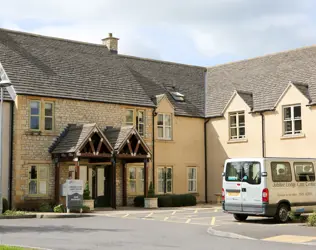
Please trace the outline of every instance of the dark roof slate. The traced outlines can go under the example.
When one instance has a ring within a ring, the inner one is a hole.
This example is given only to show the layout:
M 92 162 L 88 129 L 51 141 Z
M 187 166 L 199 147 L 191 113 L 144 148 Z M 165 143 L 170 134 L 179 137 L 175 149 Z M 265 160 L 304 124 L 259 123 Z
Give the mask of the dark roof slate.
M 114 149 L 114 150 L 118 150 L 122 143 L 130 133 L 133 129 L 133 126 L 121 126 L 123 127 L 118 127 L 106 128 L 104 132 L 105 135 L 111 144 Z
M 179 115 L 197 117 L 204 117 L 205 95 L 205 80 L 206 68 L 202 67 L 167 62 L 140 58 L 123 55 L 118 55 L 130 69 L 134 76 L 142 86 L 145 92 L 151 97 L 153 97 L 157 95 L 166 94 L 175 109 L 175 114 Z M 185 102 L 178 102 L 173 99 L 170 92 L 177 91 L 185 95 Z
M 251 92 L 241 91 L 237 91 L 238 94 L 251 109 L 253 109 L 253 96 Z
M 207 75 L 206 104 L 206 117 L 213 117 L 219 116 L 235 90 L 247 91 L 253 94 L 253 112 L 273 109 L 275 104 L 289 84 L 289 82 L 301 82 L 309 86 L 307 94 L 307 87 L 301 87 L 299 89 L 305 96 L 309 95 L 312 102 L 316 102 L 316 46 L 312 46 L 293 50 L 236 62 L 221 65 L 207 68 Z
M 116 55 L 112 55 L 104 45 L 98 45 L 42 36 L 26 33 L 0 29 L 0 60 L 16 90 L 17 94 L 21 94 L 47 96 L 113 103 L 137 105 L 142 106 L 154 106 L 154 104 L 145 92 L 143 88 Z
M 54 154 L 59 153 L 75 153 L 84 142 L 87 138 L 92 132 L 96 126 L 96 125 L 97 124 L 94 123 L 90 124 L 85 124 L 81 125 L 73 124 L 69 124 L 66 128 L 61 134 L 53 143 L 49 150 L 49 152 Z

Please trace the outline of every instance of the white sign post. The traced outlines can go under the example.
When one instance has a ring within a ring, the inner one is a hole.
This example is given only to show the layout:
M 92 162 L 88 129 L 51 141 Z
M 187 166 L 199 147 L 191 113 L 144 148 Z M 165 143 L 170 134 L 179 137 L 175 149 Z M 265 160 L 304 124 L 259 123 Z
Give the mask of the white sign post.
M 66 183 L 66 190 L 67 188 L 66 195 L 66 201 L 67 213 L 69 213 L 71 209 L 80 209 L 80 212 L 82 212 L 83 198 L 83 180 L 67 180 Z

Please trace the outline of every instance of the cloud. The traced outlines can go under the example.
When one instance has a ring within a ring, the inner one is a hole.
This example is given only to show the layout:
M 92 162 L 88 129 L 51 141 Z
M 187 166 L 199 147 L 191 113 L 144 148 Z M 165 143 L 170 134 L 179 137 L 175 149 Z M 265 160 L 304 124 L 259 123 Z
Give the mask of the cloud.
M 47 35 L 98 43 L 110 32 L 119 37 L 119 49 L 120 53 L 187 63 L 209 65 L 208 61 L 213 64 L 215 58 L 224 58 L 228 61 L 232 58 L 242 59 L 312 44 L 316 41 L 316 22 L 312 12 L 316 5 L 315 1 L 311 0 L 264 0 L 188 0 L 184 1 L 174 0 L 147 1 L 143 0 L 92 0 L 88 1 L 78 0 L 28 0 L 12 0 L 2 3 L 1 8 L 0 25 L 4 27 L 33 32 Z

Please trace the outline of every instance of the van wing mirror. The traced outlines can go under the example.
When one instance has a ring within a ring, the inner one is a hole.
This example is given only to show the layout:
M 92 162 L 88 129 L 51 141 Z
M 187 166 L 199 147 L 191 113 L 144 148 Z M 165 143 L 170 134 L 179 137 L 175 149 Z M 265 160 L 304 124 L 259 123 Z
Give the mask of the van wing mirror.
M 222 176 L 225 176 L 225 172 L 222 172 Z

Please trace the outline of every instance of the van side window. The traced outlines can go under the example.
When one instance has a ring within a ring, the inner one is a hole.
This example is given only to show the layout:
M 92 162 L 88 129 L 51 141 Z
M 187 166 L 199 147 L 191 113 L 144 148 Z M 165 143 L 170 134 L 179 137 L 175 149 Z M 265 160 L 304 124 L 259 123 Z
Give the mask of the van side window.
M 291 182 L 292 180 L 292 176 L 290 163 L 288 162 L 272 162 L 271 165 L 272 178 L 273 182 Z
M 309 162 L 295 162 L 294 165 L 295 174 L 295 178 L 297 182 L 314 182 L 315 180 L 315 175 L 313 163 Z

